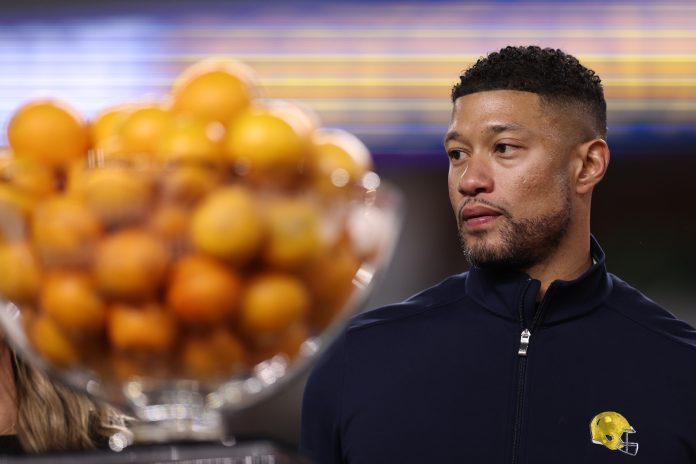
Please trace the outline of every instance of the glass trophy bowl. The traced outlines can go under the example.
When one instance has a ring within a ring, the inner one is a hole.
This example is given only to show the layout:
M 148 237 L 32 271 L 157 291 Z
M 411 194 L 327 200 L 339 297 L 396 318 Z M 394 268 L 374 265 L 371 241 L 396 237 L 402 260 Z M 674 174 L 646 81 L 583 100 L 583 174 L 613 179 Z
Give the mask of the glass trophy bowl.
M 182 172 L 179 166 L 105 160 L 92 153 L 86 163 L 65 174 L 60 194 L 34 200 L 29 206 L 0 189 L 0 269 L 6 277 L 0 287 L 0 325 L 13 349 L 23 358 L 61 382 L 117 407 L 134 418 L 131 435 L 113 435 L 110 446 L 117 450 L 136 443 L 231 439 L 235 430 L 226 430 L 222 417 L 244 409 L 276 392 L 305 371 L 341 329 L 349 315 L 359 309 L 392 256 L 401 225 L 402 207 L 399 192 L 370 170 L 351 183 L 328 190 L 301 183 L 279 187 L 247 180 L 242 174 L 199 165 L 202 171 Z

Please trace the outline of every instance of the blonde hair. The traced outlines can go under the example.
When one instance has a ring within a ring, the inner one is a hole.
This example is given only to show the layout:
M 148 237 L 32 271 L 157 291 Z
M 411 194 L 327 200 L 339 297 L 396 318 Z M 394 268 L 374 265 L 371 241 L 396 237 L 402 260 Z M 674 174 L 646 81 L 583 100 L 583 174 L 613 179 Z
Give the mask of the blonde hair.
M 39 452 L 64 450 L 91 449 L 107 443 L 110 436 L 118 432 L 126 432 L 124 417 L 112 408 L 92 401 L 85 396 L 54 382 L 44 373 L 28 365 L 12 353 L 12 361 L 16 391 L 17 407 L 16 432 L 19 441 L 25 451 L 34 453 Z

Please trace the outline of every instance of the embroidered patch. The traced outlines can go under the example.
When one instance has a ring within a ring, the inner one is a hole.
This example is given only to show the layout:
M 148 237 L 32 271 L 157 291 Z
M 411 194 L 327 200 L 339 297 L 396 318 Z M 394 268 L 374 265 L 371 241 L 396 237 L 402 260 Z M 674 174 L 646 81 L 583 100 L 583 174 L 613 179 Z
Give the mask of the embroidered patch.
M 590 424 L 591 439 L 593 443 L 602 445 L 613 451 L 618 450 L 634 457 L 638 451 L 638 443 L 629 441 L 629 435 L 637 432 L 629 423 L 626 418 L 617 412 L 607 411 L 598 414 L 593 418 Z

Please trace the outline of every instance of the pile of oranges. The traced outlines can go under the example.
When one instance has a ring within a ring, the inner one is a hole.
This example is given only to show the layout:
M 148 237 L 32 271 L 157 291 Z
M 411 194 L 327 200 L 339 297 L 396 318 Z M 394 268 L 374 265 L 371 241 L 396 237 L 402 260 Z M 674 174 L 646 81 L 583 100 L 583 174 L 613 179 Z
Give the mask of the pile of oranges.
M 322 127 L 316 114 L 293 103 L 264 99 L 252 71 L 234 60 L 207 60 L 192 65 L 179 76 L 168 95 L 158 102 L 140 102 L 107 108 L 89 122 L 63 102 L 51 100 L 30 101 L 17 110 L 8 123 L 9 148 L 0 158 L 0 296 L 21 306 L 28 340 L 41 355 L 60 368 L 89 368 L 106 378 L 124 381 L 135 376 L 216 380 L 247 372 L 258 362 L 279 354 L 293 358 L 307 338 L 327 327 L 344 306 L 353 289 L 352 280 L 361 264 L 377 251 L 356 243 L 349 223 L 350 202 L 360 198 L 359 180 L 373 168 L 370 153 L 358 139 L 346 131 Z

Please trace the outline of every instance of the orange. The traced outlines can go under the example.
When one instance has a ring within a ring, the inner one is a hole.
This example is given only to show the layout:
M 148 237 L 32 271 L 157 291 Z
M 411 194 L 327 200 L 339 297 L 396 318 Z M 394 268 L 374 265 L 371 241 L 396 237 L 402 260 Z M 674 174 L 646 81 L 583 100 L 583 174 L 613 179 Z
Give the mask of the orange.
M 86 164 L 85 160 L 80 160 L 70 164 L 65 171 L 65 179 L 64 192 L 67 194 L 83 195 L 83 191 L 86 174 L 88 161 Z
M 103 139 L 94 146 L 95 151 L 88 153 L 88 159 L 91 153 L 92 154 L 103 159 L 129 159 L 133 158 L 132 154 L 126 151 L 124 147 L 123 140 L 117 135 Z M 138 154 L 138 157 L 148 157 L 151 155 Z
M 44 280 L 41 291 L 40 300 L 42 310 L 49 316 L 66 332 L 80 334 L 84 332 L 96 332 L 104 328 L 106 317 L 106 305 L 94 287 L 90 278 L 86 273 L 56 272 L 47 276 Z
M 9 142 L 14 151 L 48 166 L 66 166 L 75 160 L 85 156 L 88 145 L 88 133 L 86 125 L 82 117 L 64 103 L 56 100 L 37 100 L 24 105 L 15 112 L 8 126 L 8 136 Z
M 307 327 L 304 323 L 298 323 L 291 326 L 284 332 L 277 337 L 266 340 L 261 340 L 261 344 L 254 353 L 253 361 L 257 363 L 281 354 L 293 360 L 299 354 L 303 343 L 310 337 L 310 333 Z
M 13 155 L 7 156 L 3 154 L 0 158 L 0 238 L 7 240 L 16 240 L 26 238 L 28 218 L 36 204 L 41 200 L 54 193 L 56 181 L 53 170 L 30 158 Z
M 152 181 L 148 173 L 141 170 L 115 165 L 101 167 L 87 168 L 76 178 L 77 183 L 73 187 L 82 197 L 95 214 L 108 226 L 119 225 L 126 223 L 131 223 L 139 220 L 148 213 L 153 194 Z
M 171 315 L 157 304 L 151 303 L 138 306 L 117 303 L 110 307 L 108 321 L 108 336 L 113 348 L 119 351 L 138 351 L 164 353 L 171 349 L 177 338 L 177 326 Z
M 274 337 L 305 318 L 310 308 L 310 296 L 303 282 L 293 275 L 280 273 L 269 272 L 258 275 L 249 282 L 243 297 L 240 318 L 240 327 L 250 336 L 257 341 L 267 337 Z
M 264 252 L 265 261 L 274 267 L 285 269 L 296 269 L 307 263 L 316 253 L 321 244 L 319 234 L 320 216 L 316 208 L 308 199 L 300 197 L 279 197 L 269 201 L 265 208 L 265 214 L 269 229 L 268 239 Z
M 303 275 L 313 298 L 314 304 L 309 320 L 311 327 L 317 329 L 323 329 L 333 321 L 348 302 L 349 298 L 354 290 L 353 279 L 362 263 L 353 252 L 348 244 L 340 241 L 336 246 L 325 250 L 314 260 Z
M 148 220 L 147 225 L 149 231 L 167 241 L 170 245 L 178 247 L 184 247 L 188 239 L 189 217 L 189 211 L 177 205 L 171 204 L 165 204 L 160 206 L 152 212 Z
M 199 201 L 217 187 L 221 181 L 221 177 L 219 172 L 209 167 L 196 163 L 182 163 L 165 170 L 162 174 L 161 179 L 161 194 L 164 199 L 171 200 L 185 204 L 193 204 Z
M 252 193 L 246 188 L 239 186 L 231 186 L 218 189 L 209 195 L 195 210 L 192 217 L 191 230 L 191 239 L 196 249 L 206 254 L 237 264 L 243 264 L 256 254 L 264 239 L 265 227 L 259 212 L 257 203 Z
M 166 380 L 178 374 L 170 362 L 172 358 L 166 350 L 154 350 L 145 346 L 141 346 L 137 346 L 121 350 L 114 350 L 102 358 L 94 367 L 104 381 L 103 386 L 108 387 L 117 387 L 124 382 L 132 381 L 136 377 L 144 377 L 148 379 L 159 379 Z
M 297 182 L 309 166 L 312 148 L 310 134 L 313 128 L 309 120 L 303 112 L 289 104 L 285 105 L 277 105 L 256 106 L 243 113 L 229 125 L 225 143 L 225 150 L 230 161 L 238 172 L 246 175 L 251 181 L 278 186 L 288 186 Z
M 107 379 L 105 383 L 109 384 L 112 378 L 118 383 L 124 383 L 129 381 L 138 376 L 148 375 L 150 377 L 154 376 L 152 370 L 147 368 L 150 366 L 143 366 L 139 358 L 130 356 L 130 353 L 116 352 L 109 358 L 102 361 L 102 365 L 97 367 L 99 373 L 103 379 Z
M 77 348 L 69 338 L 51 318 L 44 316 L 37 316 L 34 320 L 29 329 L 29 338 L 36 350 L 51 362 L 56 365 L 62 367 L 68 367 L 77 364 L 79 360 L 79 354 Z
M 207 121 L 216 121 L 226 124 L 244 110 L 258 94 L 253 71 L 241 62 L 227 59 L 211 59 L 199 62 L 184 70 L 174 84 L 172 91 L 174 101 L 173 107 L 176 112 Z
M 315 185 L 321 193 L 332 195 L 345 188 L 354 185 L 367 172 L 373 168 L 372 158 L 368 149 L 359 139 L 349 132 L 340 129 L 318 128 L 312 134 L 312 141 L 314 145 L 313 169 Z
M 133 104 L 123 104 L 104 109 L 97 114 L 89 126 L 92 144 L 94 148 L 101 149 L 109 145 L 109 140 L 117 136 L 120 128 L 131 112 L 139 107 Z
M 75 266 L 86 265 L 91 262 L 96 244 L 102 234 L 102 226 L 97 217 L 82 201 L 73 196 L 65 196 L 61 195 L 49 199 L 36 208 L 32 217 L 32 240 L 43 263 L 47 266 Z
M 262 101 L 257 102 L 256 106 L 263 108 L 272 113 L 287 120 L 291 121 L 293 126 L 299 131 L 310 131 L 310 137 L 312 132 L 321 126 L 321 121 L 319 116 L 314 110 L 303 104 L 297 101 L 291 102 L 278 99 L 267 99 Z
M 204 163 L 214 166 L 224 165 L 225 159 L 222 149 L 221 140 L 224 134 L 224 127 L 218 123 L 205 123 L 201 121 L 190 119 L 182 119 L 176 121 L 162 136 L 157 145 L 158 158 L 162 161 L 169 162 L 191 162 Z
M 11 242 L 9 243 L 0 243 L 0 287 L 0 295 L 5 298 L 14 302 L 25 302 L 33 300 L 38 294 L 41 280 L 41 270 L 33 251 L 25 242 Z
M 15 187 L 20 191 L 34 198 L 43 198 L 56 192 L 56 178 L 52 169 L 33 159 L 25 156 L 18 156 L 15 154 L 9 157 L 5 157 L 1 158 L 0 171 L 0 179 Z
M 20 191 L 12 185 L 0 182 L 0 239 L 10 241 L 26 239 L 28 224 L 28 218 L 37 200 L 26 193 Z
M 156 294 L 163 284 L 166 274 L 170 257 L 169 251 L 159 238 L 154 235 L 143 230 L 133 228 L 119 231 L 103 239 L 96 251 L 94 271 L 98 287 L 106 296 L 117 297 L 132 300 L 143 300 Z
M 158 145 L 163 135 L 166 134 L 174 123 L 174 116 L 169 110 L 161 106 L 153 105 L 147 105 L 138 108 L 128 114 L 119 128 L 118 134 L 123 152 L 132 156 L 137 156 L 156 153 Z
M 244 346 L 238 338 L 228 330 L 224 328 L 216 328 L 212 332 L 189 336 L 184 342 L 181 353 L 181 360 L 185 373 L 197 379 L 214 379 L 231 375 L 244 368 L 247 354 Z
M 226 318 L 236 312 L 241 292 L 241 281 L 236 272 L 227 266 L 212 258 L 199 255 L 190 255 L 179 260 L 174 266 L 167 293 L 167 307 L 180 319 L 192 324 L 213 324 Z

